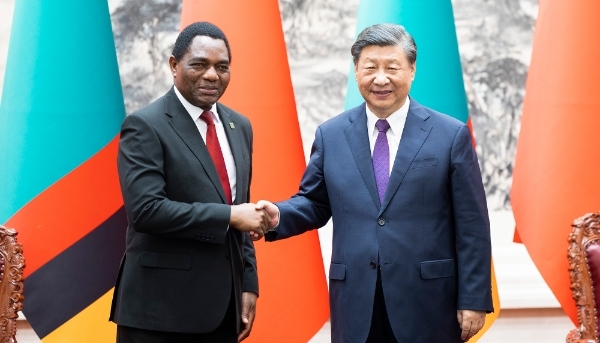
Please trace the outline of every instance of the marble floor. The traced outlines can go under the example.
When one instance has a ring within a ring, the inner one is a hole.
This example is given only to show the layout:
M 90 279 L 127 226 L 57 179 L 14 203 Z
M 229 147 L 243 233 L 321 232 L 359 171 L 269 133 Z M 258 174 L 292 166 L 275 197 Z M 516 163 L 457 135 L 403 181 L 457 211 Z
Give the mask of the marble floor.
M 543 309 L 510 309 L 502 310 L 497 320 L 487 333 L 477 343 L 564 343 L 567 333 L 575 327 L 560 308 L 545 308 Z M 330 343 L 330 327 L 328 321 L 324 326 L 308 343 Z
M 492 327 L 478 343 L 561 343 L 565 342 L 565 336 L 574 326 L 566 316 L 562 310 L 558 308 L 547 308 L 545 309 L 512 309 L 502 310 L 499 317 Z M 17 341 L 20 343 L 37 343 L 41 342 L 37 337 L 27 322 L 23 320 L 18 322 L 18 328 Z M 328 321 L 323 327 L 308 343 L 330 343 L 330 326 Z

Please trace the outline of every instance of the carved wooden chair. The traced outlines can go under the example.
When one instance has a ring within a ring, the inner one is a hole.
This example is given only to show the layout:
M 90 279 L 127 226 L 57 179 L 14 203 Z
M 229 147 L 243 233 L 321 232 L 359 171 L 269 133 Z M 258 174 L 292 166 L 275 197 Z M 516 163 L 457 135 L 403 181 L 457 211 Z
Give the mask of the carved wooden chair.
M 590 213 L 575 220 L 572 225 L 573 229 L 569 237 L 568 256 L 572 295 L 576 303 L 580 327 L 568 333 L 566 343 L 599 343 L 599 326 L 598 316 L 600 310 L 600 212 L 598 213 Z
M 16 343 L 16 336 L 18 312 L 22 309 L 23 295 L 23 282 L 22 278 L 25 265 L 21 244 L 17 243 L 16 239 L 17 231 L 0 226 L 0 343 Z

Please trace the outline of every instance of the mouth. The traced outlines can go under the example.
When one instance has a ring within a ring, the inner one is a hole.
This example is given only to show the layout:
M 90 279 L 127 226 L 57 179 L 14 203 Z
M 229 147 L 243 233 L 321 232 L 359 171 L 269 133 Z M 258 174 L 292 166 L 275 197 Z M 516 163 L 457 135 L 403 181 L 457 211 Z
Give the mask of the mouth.
M 383 90 L 379 91 L 372 91 L 372 93 L 376 96 L 374 97 L 380 98 L 384 98 L 391 94 L 393 92 L 390 90 Z
M 201 94 L 208 95 L 214 95 L 218 94 L 218 89 L 217 87 L 205 86 L 201 86 L 203 87 L 199 87 L 198 89 Z

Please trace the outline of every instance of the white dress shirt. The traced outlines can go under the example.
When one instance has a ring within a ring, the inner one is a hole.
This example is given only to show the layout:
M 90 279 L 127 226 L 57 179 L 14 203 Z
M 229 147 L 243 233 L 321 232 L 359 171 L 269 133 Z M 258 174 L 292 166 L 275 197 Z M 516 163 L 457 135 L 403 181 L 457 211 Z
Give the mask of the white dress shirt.
M 214 120 L 217 136 L 225 162 L 226 168 L 231 189 L 232 201 L 236 200 L 236 168 L 235 163 L 227 137 L 225 131 L 224 127 L 217 111 L 216 103 L 212 106 L 211 111 L 214 116 Z M 174 90 L 178 98 L 191 117 L 195 124 L 205 143 L 206 143 L 207 125 L 200 117 L 204 110 L 188 102 L 181 94 L 174 85 Z
M 402 134 L 405 124 L 410 102 L 408 95 L 403 106 L 386 118 L 390 126 L 386 134 L 389 148 L 390 166 L 389 170 L 391 174 Z M 371 154 L 372 155 L 377 137 L 379 132 L 375 125 L 380 118 L 375 115 L 369 108 L 367 104 L 366 108 L 367 118 L 367 127 L 369 135 L 369 139 Z

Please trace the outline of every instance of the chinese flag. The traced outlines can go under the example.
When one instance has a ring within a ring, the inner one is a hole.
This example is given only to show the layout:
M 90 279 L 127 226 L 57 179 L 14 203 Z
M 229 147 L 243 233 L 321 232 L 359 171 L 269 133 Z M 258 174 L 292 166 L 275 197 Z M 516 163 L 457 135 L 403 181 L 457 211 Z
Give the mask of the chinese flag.
M 528 74 L 520 134 L 518 141 L 511 200 L 516 222 L 518 236 L 525 245 L 532 259 L 564 310 L 573 322 L 577 323 L 576 307 L 571 295 L 567 256 L 568 236 L 571 231 L 571 223 L 577 218 L 589 212 L 597 212 L 600 208 L 600 84 L 598 80 L 600 73 L 600 41 L 597 36 L 600 31 L 600 2 L 596 0 L 548 0 L 540 1 L 538 18 L 534 36 L 532 59 Z
M 246 0 L 184 0 L 182 8 L 181 29 L 196 21 L 208 21 L 221 28 L 229 40 L 232 55 L 231 82 L 221 101 L 249 118 L 253 126 L 254 136 L 253 168 L 251 194 L 253 202 L 263 199 L 274 201 L 285 200 L 297 192 L 299 183 L 305 168 L 305 162 L 279 9 L 277 0 L 250 1 Z M 259 274 L 260 294 L 257 305 L 257 317 L 248 342 L 269 342 L 306 343 L 318 332 L 329 317 L 328 292 L 317 230 L 313 230 L 291 239 L 274 243 L 255 242 Z

